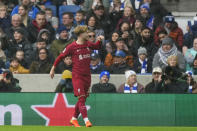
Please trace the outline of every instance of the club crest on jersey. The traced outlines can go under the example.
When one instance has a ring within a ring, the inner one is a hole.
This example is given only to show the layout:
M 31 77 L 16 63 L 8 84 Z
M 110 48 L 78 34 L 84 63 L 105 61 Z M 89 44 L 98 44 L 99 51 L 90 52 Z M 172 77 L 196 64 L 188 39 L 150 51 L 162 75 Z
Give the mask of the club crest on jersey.
M 80 53 L 79 58 L 80 61 L 81 59 L 82 61 L 83 57 Z

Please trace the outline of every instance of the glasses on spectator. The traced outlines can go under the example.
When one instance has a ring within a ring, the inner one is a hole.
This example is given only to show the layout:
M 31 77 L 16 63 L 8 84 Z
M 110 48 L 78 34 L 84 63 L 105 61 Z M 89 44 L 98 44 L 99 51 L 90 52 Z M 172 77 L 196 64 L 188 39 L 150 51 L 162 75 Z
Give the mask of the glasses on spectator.
M 95 35 L 89 35 L 89 38 L 93 38 L 91 37 L 95 38 Z
M 154 72 L 153 75 L 161 75 L 161 73 L 159 72 Z
M 38 54 L 46 54 L 46 52 L 41 52 Z

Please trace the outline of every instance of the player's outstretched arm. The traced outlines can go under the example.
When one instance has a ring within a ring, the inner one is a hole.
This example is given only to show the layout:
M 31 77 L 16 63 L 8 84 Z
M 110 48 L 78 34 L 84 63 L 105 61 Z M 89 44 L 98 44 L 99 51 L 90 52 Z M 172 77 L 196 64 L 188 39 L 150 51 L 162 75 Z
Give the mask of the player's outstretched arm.
M 53 79 L 55 72 L 55 66 L 52 66 L 51 70 L 50 71 L 50 75 L 51 79 Z

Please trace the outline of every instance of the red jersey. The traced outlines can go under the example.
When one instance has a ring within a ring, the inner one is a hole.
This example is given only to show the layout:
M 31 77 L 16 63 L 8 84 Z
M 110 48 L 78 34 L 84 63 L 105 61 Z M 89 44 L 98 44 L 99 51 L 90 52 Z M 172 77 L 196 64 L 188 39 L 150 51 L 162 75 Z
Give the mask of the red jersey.
M 90 63 L 92 50 L 96 50 L 100 49 L 101 46 L 100 41 L 98 41 L 95 43 L 89 42 L 91 41 L 86 41 L 85 44 L 81 45 L 77 44 L 76 41 L 74 41 L 66 47 L 62 53 L 57 57 L 54 63 L 55 68 L 61 60 L 66 56 L 71 55 L 72 59 L 72 65 L 73 65 L 72 69 L 72 73 L 75 74 L 86 75 L 90 75 Z

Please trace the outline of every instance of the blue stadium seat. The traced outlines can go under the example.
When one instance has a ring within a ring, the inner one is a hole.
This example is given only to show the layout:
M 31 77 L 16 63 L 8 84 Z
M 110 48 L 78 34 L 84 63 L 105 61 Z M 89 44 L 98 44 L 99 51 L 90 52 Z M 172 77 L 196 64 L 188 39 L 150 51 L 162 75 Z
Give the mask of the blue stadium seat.
M 45 5 L 46 8 L 50 8 L 52 10 L 53 14 L 53 16 L 57 16 L 57 10 L 56 6 L 52 5 Z
M 80 7 L 76 5 L 65 5 L 67 6 L 63 5 L 59 7 L 59 15 L 60 23 L 62 23 L 62 14 L 65 12 L 70 12 L 74 14 L 74 16 L 79 9 L 80 11 Z

